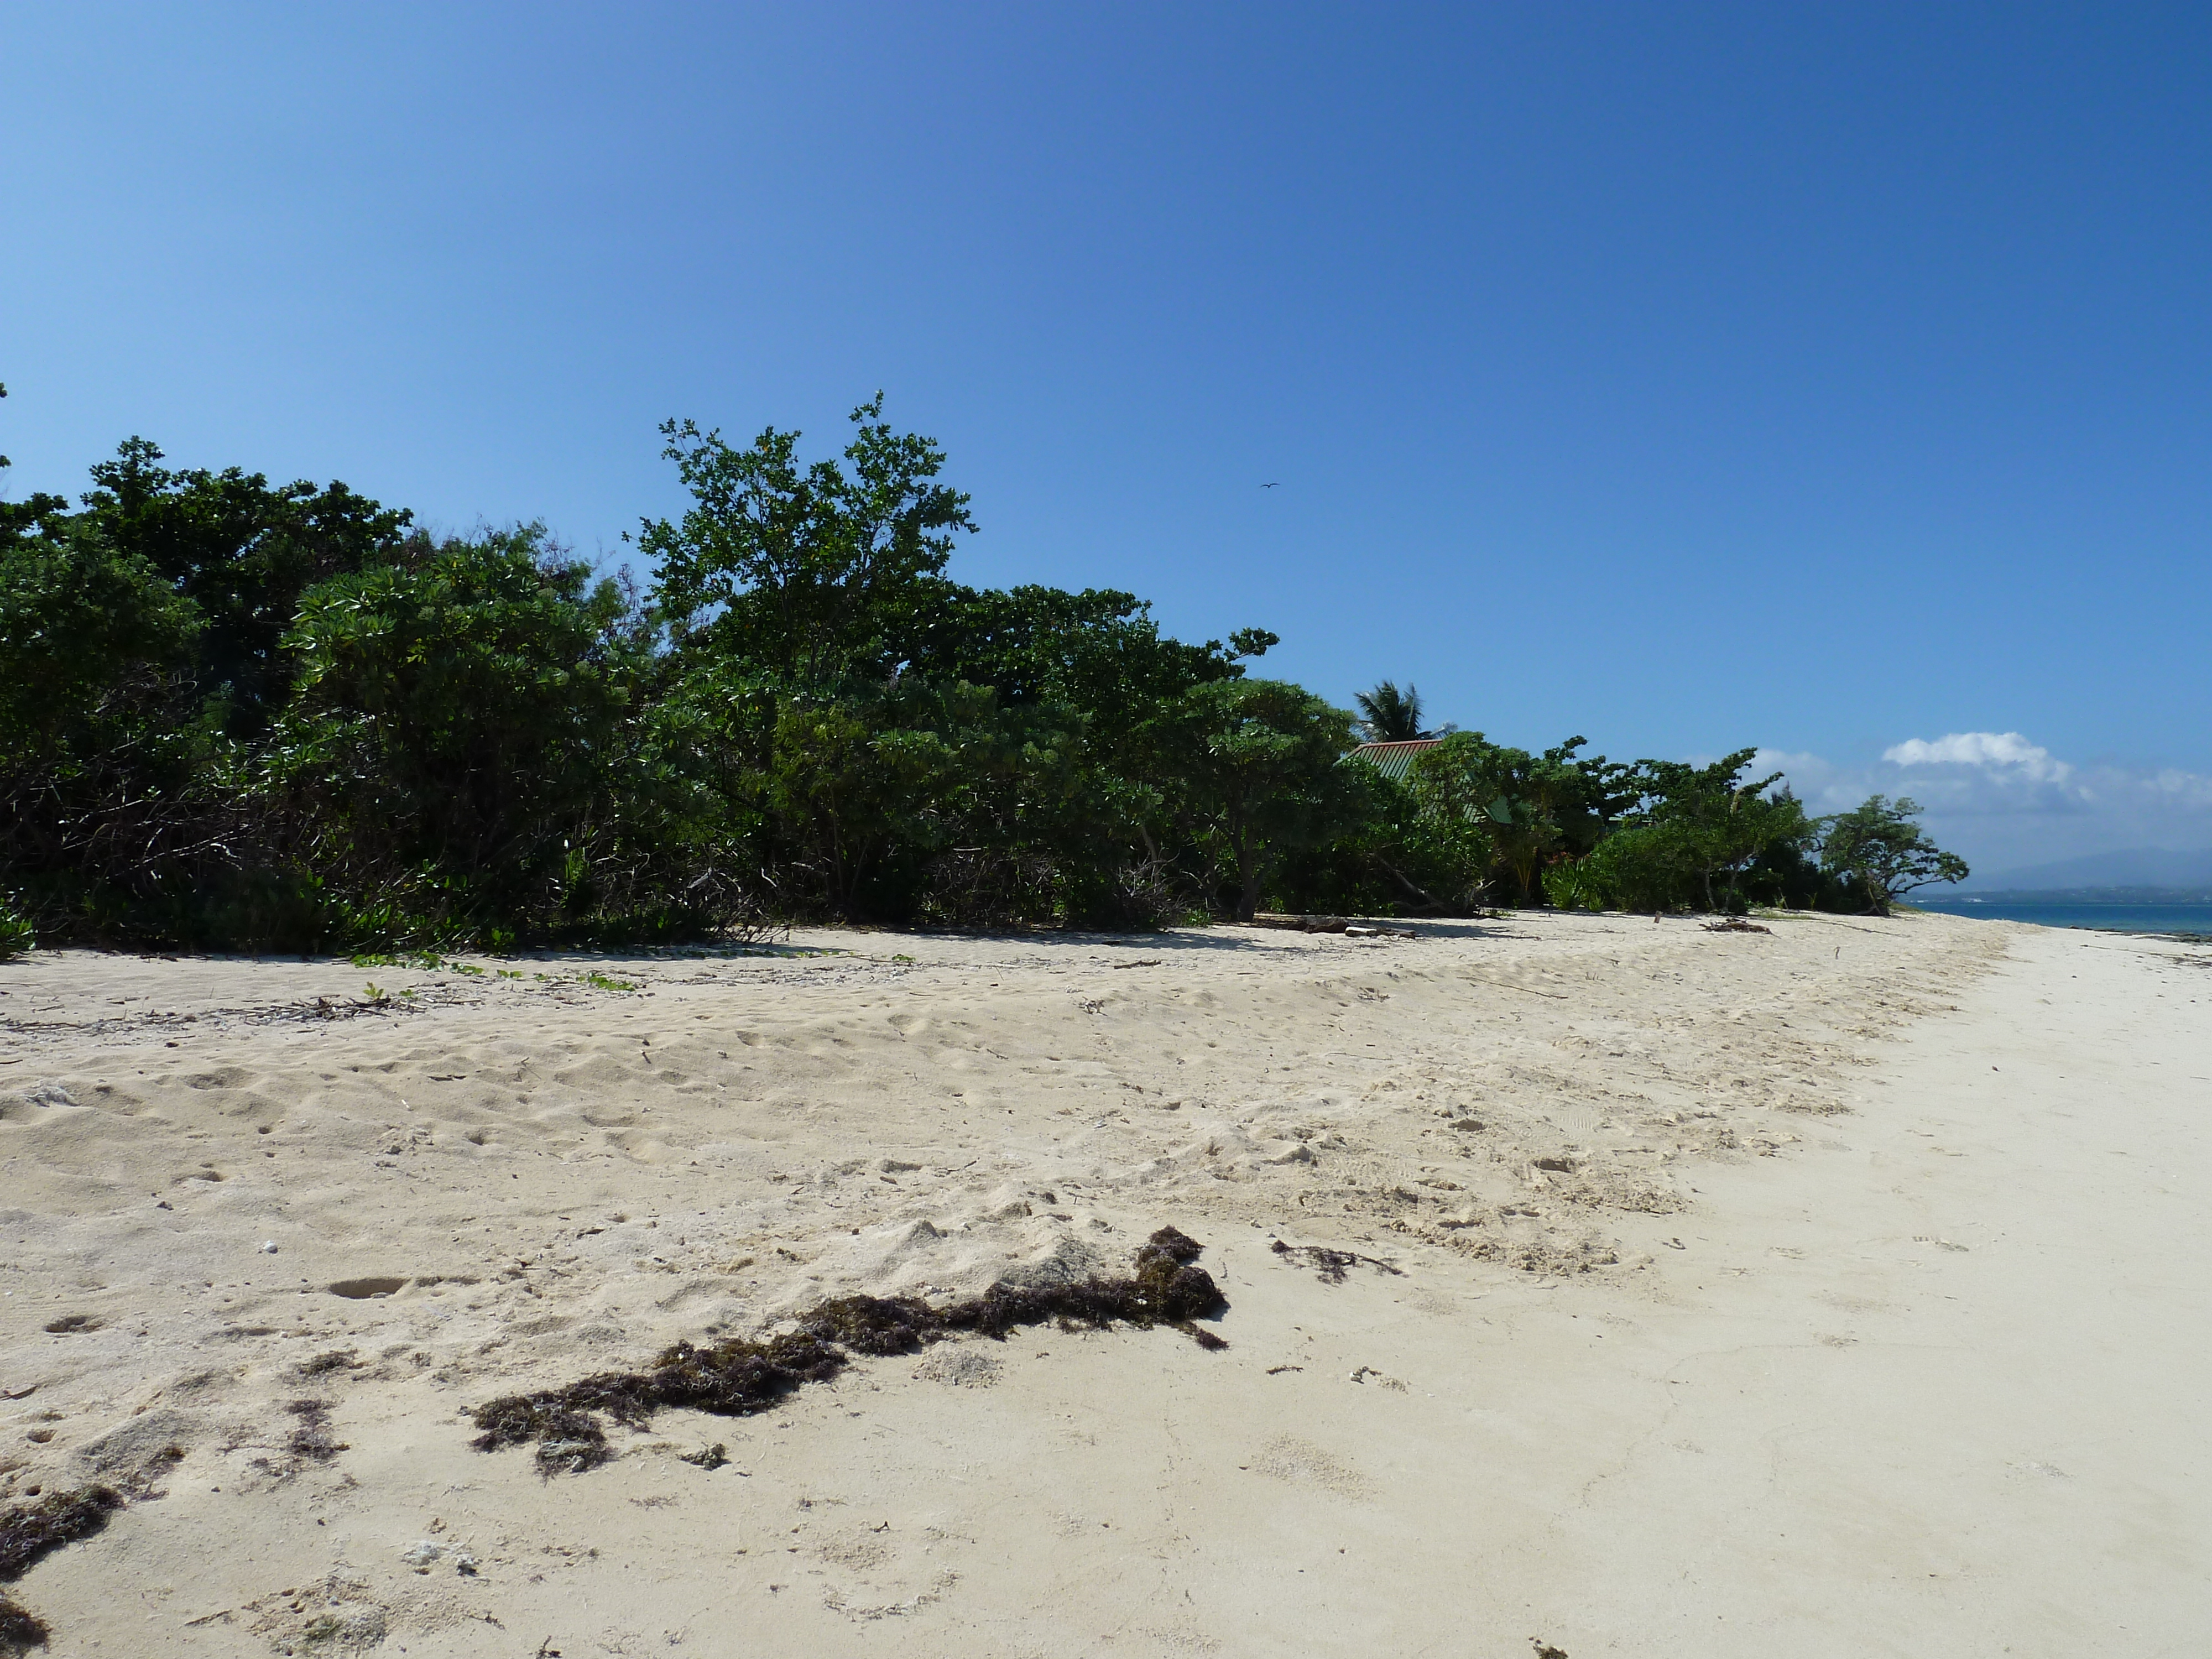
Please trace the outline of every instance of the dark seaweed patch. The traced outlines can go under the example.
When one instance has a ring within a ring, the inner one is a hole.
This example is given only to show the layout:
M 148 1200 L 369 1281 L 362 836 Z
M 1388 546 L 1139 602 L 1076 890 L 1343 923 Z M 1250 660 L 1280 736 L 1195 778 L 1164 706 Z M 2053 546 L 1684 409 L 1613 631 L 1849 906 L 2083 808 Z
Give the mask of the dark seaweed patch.
M 0 1513 L 0 1582 L 12 1582 L 45 1555 L 72 1541 L 94 1535 L 106 1526 L 109 1513 L 123 1506 L 124 1498 L 109 1486 L 94 1485 L 68 1492 L 46 1494 L 34 1502 L 15 1505 Z
M 356 1367 L 356 1350 L 347 1349 L 325 1352 L 302 1362 L 295 1367 L 295 1375 L 303 1379 L 313 1379 L 336 1371 Z
M 1278 1239 L 1270 1246 L 1273 1252 L 1288 1260 L 1315 1267 L 1322 1283 L 1340 1284 L 1346 1281 L 1347 1267 L 1363 1263 L 1393 1276 L 1403 1276 L 1402 1271 L 1389 1261 L 1321 1246 L 1291 1246 Z
M 288 1403 L 287 1410 L 301 1420 L 286 1441 L 286 1450 L 304 1461 L 326 1462 L 350 1447 L 346 1443 L 335 1441 L 328 1432 L 329 1402 L 315 1399 L 297 1399 Z
M 111 1512 L 124 1506 L 123 1495 L 106 1486 L 92 1486 L 68 1492 L 46 1494 L 34 1502 L 17 1504 L 0 1511 L 0 1583 L 12 1582 L 46 1555 L 73 1541 L 93 1536 L 104 1528 Z M 50 1633 L 46 1624 L 4 1595 L 0 1595 L 0 1650 L 22 1651 L 46 1644 Z
M 1211 1276 L 1194 1263 L 1204 1248 L 1171 1226 L 1157 1231 L 1134 1256 L 1132 1274 L 1038 1287 L 997 1284 L 981 1295 L 936 1307 L 917 1297 L 842 1297 L 826 1301 L 796 1316 L 797 1330 L 765 1340 L 730 1339 L 704 1348 L 680 1341 L 659 1355 L 647 1371 L 598 1374 L 563 1388 L 493 1400 L 472 1411 L 479 1451 L 535 1443 L 540 1474 L 580 1473 L 611 1459 L 600 1413 L 627 1426 L 641 1428 L 659 1408 L 685 1407 L 731 1417 L 766 1409 L 806 1383 L 829 1381 L 853 1356 L 906 1353 L 957 1333 L 1000 1338 L 1017 1328 L 1056 1322 L 1067 1328 L 1126 1323 L 1146 1328 L 1163 1324 L 1183 1331 L 1209 1350 L 1227 1345 L 1192 1322 L 1219 1313 L 1226 1304 Z
M 0 1595 L 0 1651 L 21 1652 L 46 1644 L 51 1632 L 46 1623 L 3 1595 Z

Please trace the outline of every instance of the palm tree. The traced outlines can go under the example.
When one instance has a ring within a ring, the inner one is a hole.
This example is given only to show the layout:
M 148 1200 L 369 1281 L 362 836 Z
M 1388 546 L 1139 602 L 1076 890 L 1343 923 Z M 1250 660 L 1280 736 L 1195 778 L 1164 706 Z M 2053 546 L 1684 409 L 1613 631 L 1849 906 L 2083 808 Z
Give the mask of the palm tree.
M 1383 680 L 1370 692 L 1357 693 L 1355 699 L 1363 717 L 1359 722 L 1369 742 L 1408 741 L 1422 738 L 1422 708 L 1417 689 L 1409 684 L 1402 692 L 1392 681 Z

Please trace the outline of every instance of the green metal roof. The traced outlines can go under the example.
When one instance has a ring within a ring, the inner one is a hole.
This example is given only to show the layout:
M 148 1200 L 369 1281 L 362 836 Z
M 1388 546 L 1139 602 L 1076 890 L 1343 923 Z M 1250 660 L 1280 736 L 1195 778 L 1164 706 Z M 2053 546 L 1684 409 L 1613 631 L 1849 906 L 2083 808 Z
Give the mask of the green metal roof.
M 1364 744 L 1351 751 L 1352 757 L 1362 760 L 1389 777 L 1402 782 L 1408 777 L 1413 763 L 1420 753 L 1435 746 L 1439 738 Z

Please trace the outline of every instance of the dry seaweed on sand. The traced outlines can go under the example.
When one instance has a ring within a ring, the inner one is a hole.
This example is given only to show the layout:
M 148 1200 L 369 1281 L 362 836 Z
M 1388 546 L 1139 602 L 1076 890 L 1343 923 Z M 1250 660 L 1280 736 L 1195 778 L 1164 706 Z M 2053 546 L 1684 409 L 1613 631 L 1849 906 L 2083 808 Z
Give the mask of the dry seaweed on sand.
M 3 1595 L 0 1595 L 0 1652 L 22 1652 L 46 1644 L 51 1632 L 46 1623 Z
M 916 1297 L 884 1298 L 858 1295 L 826 1301 L 798 1319 L 803 1334 L 870 1355 L 911 1352 L 926 1343 L 957 1332 L 1000 1338 L 1016 1328 L 1054 1322 L 1103 1327 L 1120 1322 L 1146 1328 L 1164 1323 L 1189 1334 L 1205 1347 L 1226 1346 L 1191 1322 L 1219 1310 L 1224 1303 L 1211 1275 L 1193 1265 L 1203 1248 L 1172 1227 L 1158 1231 L 1135 1255 L 1133 1276 L 1097 1276 L 1069 1284 L 1032 1287 L 996 1284 L 980 1296 L 935 1308 Z
M 1403 1271 L 1387 1261 L 1322 1246 L 1293 1246 L 1277 1239 L 1271 1246 L 1271 1251 L 1290 1261 L 1315 1267 L 1322 1282 L 1334 1285 L 1346 1282 L 1347 1267 L 1363 1263 L 1391 1276 L 1403 1276 Z
M 47 1494 L 33 1502 L 13 1505 L 0 1512 L 0 1583 L 13 1582 L 44 1556 L 71 1542 L 94 1535 L 106 1526 L 110 1513 L 124 1506 L 125 1498 L 109 1486 L 94 1485 L 67 1492 Z M 51 1632 L 46 1623 L 6 1596 L 0 1594 L 0 1652 L 21 1652 L 46 1644 Z
M 124 1497 L 109 1486 L 95 1485 L 63 1492 L 49 1493 L 31 1503 L 13 1505 L 0 1513 L 0 1583 L 12 1582 L 47 1553 L 70 1542 L 94 1535 L 106 1526 L 109 1513 L 124 1506 Z
M 632 1428 L 642 1425 L 662 1407 L 682 1407 L 732 1416 L 760 1412 L 805 1384 L 834 1378 L 854 1354 L 902 1354 L 958 1333 L 1001 1338 L 1016 1328 L 1050 1322 L 1103 1328 L 1118 1322 L 1146 1328 L 1164 1324 L 1184 1332 L 1210 1350 L 1227 1345 L 1192 1322 L 1220 1312 L 1226 1304 L 1211 1275 L 1194 1264 L 1204 1248 L 1171 1226 L 1155 1232 L 1134 1256 L 1132 1273 L 1037 1287 L 996 1284 L 981 1295 L 935 1307 L 918 1297 L 855 1295 L 828 1300 L 795 1316 L 796 1330 L 764 1340 L 730 1339 L 704 1348 L 682 1341 L 663 1352 L 647 1371 L 598 1374 L 562 1388 L 493 1400 L 472 1411 L 479 1451 L 534 1443 L 540 1474 L 580 1473 L 611 1458 L 599 1413 Z
M 317 1399 L 297 1399 L 288 1403 L 286 1410 L 301 1420 L 287 1439 L 284 1449 L 306 1461 L 326 1462 L 350 1447 L 346 1443 L 337 1442 L 329 1434 L 329 1402 Z

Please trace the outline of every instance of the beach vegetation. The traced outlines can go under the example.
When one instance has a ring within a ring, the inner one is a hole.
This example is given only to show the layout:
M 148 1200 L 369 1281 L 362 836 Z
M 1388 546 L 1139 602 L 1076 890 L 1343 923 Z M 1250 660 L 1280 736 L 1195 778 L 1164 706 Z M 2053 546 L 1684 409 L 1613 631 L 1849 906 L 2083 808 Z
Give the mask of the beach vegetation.
M 1887 915 L 1909 892 L 1938 882 L 1956 884 L 1971 873 L 1964 860 L 1936 846 L 1916 820 L 1920 806 L 1908 798 L 1887 799 L 1877 793 L 1852 811 L 1826 820 L 1821 832 L 1820 855 L 1824 869 L 1872 914 Z
M 1706 765 L 1592 756 L 1581 736 L 1534 751 L 1447 726 L 1431 734 L 1418 691 L 1384 679 L 1346 708 L 1254 668 L 1278 636 L 1250 625 L 1195 643 L 1166 635 L 1142 599 L 1115 589 L 973 588 L 950 574 L 952 550 L 975 523 L 937 444 L 886 422 L 880 396 L 858 407 L 841 453 L 808 461 L 795 434 L 770 428 L 743 445 L 685 421 L 661 428 L 689 508 L 638 526 L 646 580 L 580 559 L 535 522 L 439 535 L 339 483 L 276 484 L 242 469 L 175 469 L 139 437 L 97 465 L 78 504 L 39 494 L 0 510 L 0 951 L 41 939 L 347 952 L 362 967 L 460 968 L 445 953 L 755 938 L 786 921 L 1139 928 L 1288 912 L 1474 916 L 1492 904 L 1738 911 L 1753 903 L 1878 909 L 1951 867 L 1894 803 L 1816 822 L 1742 750 Z M 1359 738 L 1430 743 L 1392 774 L 1356 758 Z

